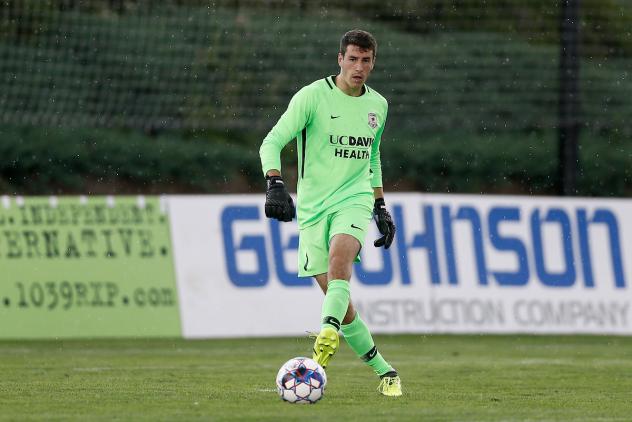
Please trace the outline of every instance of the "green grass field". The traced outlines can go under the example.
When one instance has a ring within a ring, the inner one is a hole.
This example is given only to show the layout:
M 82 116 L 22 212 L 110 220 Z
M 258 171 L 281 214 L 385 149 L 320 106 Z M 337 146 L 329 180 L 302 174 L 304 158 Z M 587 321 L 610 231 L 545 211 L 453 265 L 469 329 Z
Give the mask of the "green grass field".
M 324 399 L 315 405 L 301 406 L 281 402 L 275 390 L 274 379 L 279 366 L 291 356 L 305 355 L 312 345 L 308 338 L 216 340 L 204 341 L 164 340 L 24 341 L 0 342 L 0 420 L 248 420 L 265 421 L 288 420 L 316 421 L 431 420 L 483 421 L 514 420 L 581 420 L 585 421 L 632 420 L 632 338 L 597 336 L 377 336 L 378 347 L 400 372 L 405 392 L 402 398 L 386 398 L 376 394 L 377 379 L 368 368 L 353 355 L 345 344 L 327 371 L 329 381 Z

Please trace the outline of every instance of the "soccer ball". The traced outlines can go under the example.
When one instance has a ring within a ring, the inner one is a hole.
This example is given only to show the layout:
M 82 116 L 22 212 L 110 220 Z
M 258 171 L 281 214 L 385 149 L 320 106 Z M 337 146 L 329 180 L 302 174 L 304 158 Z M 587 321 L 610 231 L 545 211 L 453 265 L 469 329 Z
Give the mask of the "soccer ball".
M 310 358 L 302 357 L 295 357 L 283 364 L 278 373 L 276 379 L 277 389 L 280 396 L 283 400 L 291 403 L 306 404 L 313 404 L 322 398 L 326 386 L 327 380 L 324 369 L 316 362 Z

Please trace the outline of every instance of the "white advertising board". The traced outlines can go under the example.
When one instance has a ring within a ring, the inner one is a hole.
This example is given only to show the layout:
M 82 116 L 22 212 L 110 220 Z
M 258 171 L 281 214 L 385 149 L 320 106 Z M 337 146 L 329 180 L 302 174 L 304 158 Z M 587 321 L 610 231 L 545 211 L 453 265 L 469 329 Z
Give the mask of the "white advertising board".
M 353 301 L 372 330 L 377 333 L 597 333 L 632 334 L 632 288 L 632 201 L 611 199 L 411 194 L 388 194 L 387 204 L 398 228 L 394 243 L 388 251 L 372 247 L 372 241 L 379 236 L 374 226 L 367 237 L 361 263 L 355 265 L 351 291 Z M 322 293 L 311 279 L 296 278 L 298 235 L 297 222 L 281 223 L 264 218 L 264 195 L 230 195 L 225 196 L 172 196 L 168 198 L 183 334 L 187 338 L 292 335 L 302 335 L 307 330 L 318 330 Z

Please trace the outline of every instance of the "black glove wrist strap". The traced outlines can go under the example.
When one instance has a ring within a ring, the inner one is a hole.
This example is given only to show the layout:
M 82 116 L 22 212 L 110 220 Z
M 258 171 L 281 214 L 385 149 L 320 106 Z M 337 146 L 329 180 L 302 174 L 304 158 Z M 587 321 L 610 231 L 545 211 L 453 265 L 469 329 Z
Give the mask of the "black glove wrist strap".
M 384 198 L 376 198 L 375 200 L 374 207 L 377 209 L 384 209 L 385 207 L 385 202 Z
M 282 177 L 280 176 L 267 176 L 266 174 L 266 178 L 267 184 L 268 189 L 273 188 L 275 188 L 284 187 L 284 183 Z

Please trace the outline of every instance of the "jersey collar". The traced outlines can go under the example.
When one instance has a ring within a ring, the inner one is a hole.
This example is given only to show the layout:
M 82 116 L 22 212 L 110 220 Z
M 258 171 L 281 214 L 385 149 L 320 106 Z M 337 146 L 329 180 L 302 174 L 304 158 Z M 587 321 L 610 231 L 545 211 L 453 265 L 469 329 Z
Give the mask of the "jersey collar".
M 325 79 L 325 80 L 332 90 L 333 89 L 339 89 L 336 84 L 336 80 L 335 82 L 336 75 L 331 75 L 330 77 Z M 363 84 L 361 94 L 357 97 L 362 97 L 365 93 L 369 91 L 369 90 L 366 84 Z

